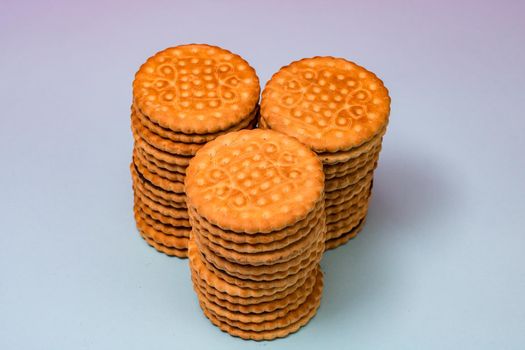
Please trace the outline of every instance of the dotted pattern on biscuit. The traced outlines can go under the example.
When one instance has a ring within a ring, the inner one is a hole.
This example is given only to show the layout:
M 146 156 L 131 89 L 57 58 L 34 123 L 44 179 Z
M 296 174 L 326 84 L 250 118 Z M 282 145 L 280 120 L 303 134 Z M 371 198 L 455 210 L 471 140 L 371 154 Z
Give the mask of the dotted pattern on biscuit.
M 166 49 L 149 58 L 140 68 L 133 83 L 133 94 L 136 107 L 156 124 L 174 131 L 189 134 L 206 134 L 226 129 L 240 122 L 254 109 L 258 101 L 260 91 L 259 80 L 253 68 L 241 57 L 221 48 L 202 44 L 191 44 Z
M 267 84 L 262 94 L 261 115 L 268 127 L 295 137 L 317 152 L 334 152 L 354 148 L 372 138 L 387 124 L 390 111 L 390 97 L 382 81 L 373 73 L 354 63 L 341 58 L 327 57 L 314 57 L 297 61 L 280 69 Z
M 238 232 L 252 233 L 271 232 L 293 224 L 307 216 L 321 199 L 323 194 L 324 176 L 321 164 L 314 153 L 296 140 L 281 134 L 266 130 L 253 130 L 231 133 L 220 137 L 204 146 L 192 160 L 187 170 L 186 191 L 188 202 L 206 220 L 222 228 Z

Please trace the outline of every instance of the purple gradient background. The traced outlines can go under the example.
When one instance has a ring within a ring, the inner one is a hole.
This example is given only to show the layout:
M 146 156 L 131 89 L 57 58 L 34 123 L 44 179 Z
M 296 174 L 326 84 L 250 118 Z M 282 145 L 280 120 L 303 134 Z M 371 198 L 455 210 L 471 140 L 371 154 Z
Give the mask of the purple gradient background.
M 525 70 L 525 3 L 521 1 L 384 1 L 380 2 L 306 1 L 158 1 L 1 1 L 0 6 L 0 160 L 0 349 L 229 349 L 274 346 L 291 349 L 324 348 L 379 349 L 523 349 L 525 342 L 525 241 L 523 217 L 525 211 L 524 102 Z M 391 121 L 378 168 L 368 223 L 362 234 L 348 245 L 325 255 L 323 262 L 326 286 L 322 307 L 313 321 L 297 334 L 270 344 L 245 342 L 222 333 L 203 317 L 191 287 L 187 262 L 168 258 L 149 249 L 135 231 L 132 215 L 132 198 L 128 168 L 132 145 L 129 123 L 131 84 L 135 70 L 150 55 L 164 47 L 191 42 L 218 44 L 244 56 L 257 70 L 263 84 L 277 69 L 293 60 L 314 55 L 332 55 L 350 58 L 376 72 L 390 88 L 393 102 Z

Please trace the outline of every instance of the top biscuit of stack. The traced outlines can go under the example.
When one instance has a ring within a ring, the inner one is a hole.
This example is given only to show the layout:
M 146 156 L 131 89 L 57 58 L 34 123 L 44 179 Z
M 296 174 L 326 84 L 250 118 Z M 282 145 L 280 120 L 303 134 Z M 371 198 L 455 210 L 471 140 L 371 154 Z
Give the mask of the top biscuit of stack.
M 258 102 L 260 90 L 259 81 L 253 68 L 241 57 L 221 48 L 202 44 L 191 44 L 166 49 L 149 58 L 140 68 L 135 77 L 133 84 L 134 103 L 138 110 L 151 121 L 161 127 L 184 134 L 207 134 L 225 130 L 239 123 L 250 114 Z
M 227 134 L 201 148 L 187 169 L 186 186 L 188 207 L 192 207 L 209 222 L 226 230 L 248 233 L 261 233 L 275 231 L 294 224 L 307 216 L 323 197 L 324 176 L 319 160 L 313 152 L 293 138 L 267 130 L 252 130 Z
M 317 153 L 345 151 L 357 147 L 371 139 L 387 125 L 390 108 L 390 97 L 381 80 L 373 73 L 345 59 L 330 57 L 315 57 L 294 62 L 278 71 L 269 82 L 263 92 L 261 106 L 261 116 L 268 127 L 273 130 L 279 131 L 294 137 L 310 147 Z

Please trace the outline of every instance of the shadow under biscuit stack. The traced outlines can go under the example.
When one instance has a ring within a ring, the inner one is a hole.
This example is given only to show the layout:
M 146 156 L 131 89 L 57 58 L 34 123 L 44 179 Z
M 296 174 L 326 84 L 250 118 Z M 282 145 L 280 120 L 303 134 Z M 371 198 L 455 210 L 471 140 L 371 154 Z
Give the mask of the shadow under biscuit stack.
M 325 175 L 325 206 L 327 230 L 326 241 L 326 249 L 331 249 L 345 243 L 359 233 L 365 223 L 373 182 L 373 174 L 376 167 L 390 112 L 390 99 L 387 90 L 380 79 L 366 69 L 346 60 L 332 57 L 315 57 L 294 62 L 278 71 L 267 84 L 262 94 L 260 126 L 287 134 L 296 138 L 315 151 L 323 163 Z
M 135 142 L 130 168 L 133 180 L 135 220 L 140 233 L 147 243 L 166 254 L 181 257 L 187 257 L 187 247 L 191 229 L 184 190 L 185 173 L 190 160 L 205 143 L 229 132 L 253 128 L 257 123 L 260 86 L 255 71 L 241 57 L 218 47 L 193 44 L 166 49 L 149 58 L 140 68 L 133 83 L 133 103 L 131 109 L 131 126 Z
M 224 331 L 245 339 L 266 340 L 284 336 L 296 331 L 314 316 L 320 303 L 323 286 L 323 278 L 319 263 L 324 251 L 325 225 L 323 192 L 324 175 L 321 163 L 313 152 L 293 138 L 268 130 L 237 131 L 220 137 L 204 146 L 191 162 L 187 170 L 186 187 L 190 219 L 193 229 L 189 244 L 189 257 L 193 283 L 202 309 L 211 322 Z

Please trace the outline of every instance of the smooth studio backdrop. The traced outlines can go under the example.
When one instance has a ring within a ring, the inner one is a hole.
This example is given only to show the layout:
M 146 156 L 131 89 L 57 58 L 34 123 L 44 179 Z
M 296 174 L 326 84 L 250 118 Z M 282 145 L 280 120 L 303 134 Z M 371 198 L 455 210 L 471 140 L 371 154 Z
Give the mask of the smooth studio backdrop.
M 525 184 L 524 90 L 525 82 L 525 2 L 519 1 L 39 1 L 1 1 L 0 6 L 0 349 L 251 349 L 262 348 L 297 349 L 523 349 L 525 342 Z M 260 343 L 243 341 L 221 332 L 202 315 L 191 285 L 187 261 L 167 257 L 149 248 L 137 233 L 133 222 L 131 182 L 128 168 L 132 147 L 130 124 L 131 83 L 136 69 L 151 55 L 165 47 L 192 42 L 216 44 L 244 56 L 256 69 L 263 85 L 276 70 L 294 60 L 315 55 L 335 55 L 353 60 L 380 75 L 392 94 L 391 120 L 376 174 L 374 193 L 365 230 L 347 245 L 325 255 L 322 264 L 325 274 L 324 299 L 317 316 L 301 331 L 282 340 Z

